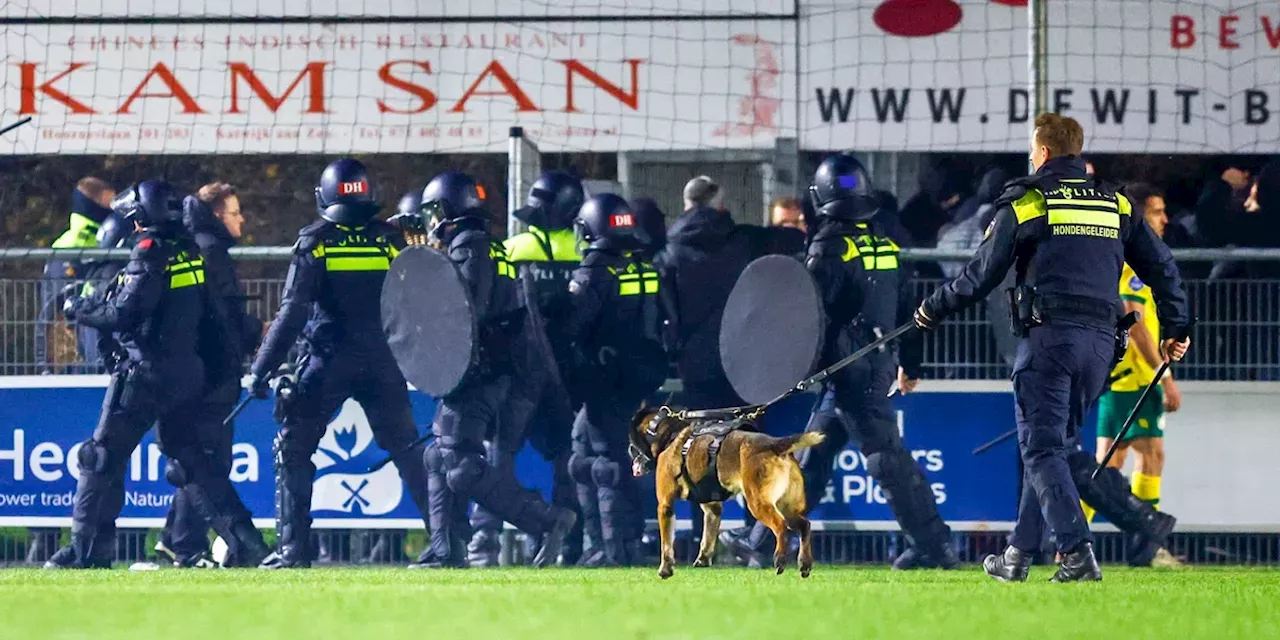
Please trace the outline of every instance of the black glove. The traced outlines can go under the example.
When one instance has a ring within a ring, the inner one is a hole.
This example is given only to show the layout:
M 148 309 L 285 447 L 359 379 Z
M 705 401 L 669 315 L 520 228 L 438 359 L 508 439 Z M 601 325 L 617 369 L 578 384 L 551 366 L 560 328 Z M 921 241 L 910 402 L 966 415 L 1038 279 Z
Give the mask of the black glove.
M 79 296 L 72 296 L 65 299 L 62 309 L 62 312 L 65 319 L 69 321 L 74 321 L 79 310 L 83 305 L 84 299 Z
M 270 390 L 269 385 L 269 380 L 257 374 L 253 374 L 249 383 L 249 393 L 255 398 L 260 400 L 268 398 Z
M 942 322 L 940 317 L 935 318 L 930 316 L 926 311 L 923 304 L 913 313 L 913 318 L 916 325 L 923 331 L 930 331 L 936 328 Z
M 402 232 L 406 233 L 425 234 L 427 230 L 425 218 L 419 213 L 400 213 L 388 219 L 387 222 Z

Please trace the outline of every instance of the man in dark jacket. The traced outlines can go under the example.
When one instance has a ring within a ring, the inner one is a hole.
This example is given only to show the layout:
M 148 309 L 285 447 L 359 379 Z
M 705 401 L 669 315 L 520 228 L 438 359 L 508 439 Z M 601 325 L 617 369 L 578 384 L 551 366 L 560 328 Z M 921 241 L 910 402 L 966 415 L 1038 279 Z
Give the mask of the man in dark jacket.
M 213 183 L 202 187 L 196 195 L 187 197 L 183 203 L 183 223 L 194 238 L 204 260 L 206 287 L 222 301 L 238 363 L 256 349 L 262 330 L 262 321 L 246 312 L 243 290 L 228 251 L 241 235 L 244 218 L 235 188 L 227 183 Z M 193 508 L 188 490 L 179 488 L 176 493 L 155 548 L 158 554 L 168 557 L 177 567 L 210 568 L 218 566 L 209 553 L 207 524 Z M 209 388 L 191 419 L 196 438 L 204 449 L 212 453 L 217 468 L 222 475 L 230 472 L 234 426 L 222 423 L 240 396 L 239 375 L 229 376 L 215 388 Z
M 805 235 L 796 229 L 772 228 L 735 224 L 729 213 L 722 208 L 720 187 L 709 178 L 702 176 L 689 181 L 684 190 L 685 212 L 669 229 L 667 246 L 657 260 L 666 287 L 674 289 L 679 319 L 679 342 L 676 355 L 677 368 L 684 384 L 683 405 L 692 409 L 731 407 L 744 404 L 726 378 L 719 358 L 719 335 L 723 308 L 739 275 L 752 260 L 767 254 L 798 254 L 804 250 Z

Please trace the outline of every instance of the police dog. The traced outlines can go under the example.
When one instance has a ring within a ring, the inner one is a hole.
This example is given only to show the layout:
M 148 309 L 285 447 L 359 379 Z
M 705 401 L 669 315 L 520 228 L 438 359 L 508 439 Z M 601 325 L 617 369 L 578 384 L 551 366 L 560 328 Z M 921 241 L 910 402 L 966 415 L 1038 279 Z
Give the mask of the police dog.
M 663 407 L 656 410 L 643 408 L 634 418 L 629 433 L 633 472 L 638 477 L 655 470 L 662 556 L 658 575 L 665 580 L 674 574 L 674 504 L 677 499 L 697 499 L 703 497 L 695 494 L 708 487 L 718 491 L 720 500 L 742 493 L 751 513 L 774 532 L 777 542 L 774 555 L 774 565 L 778 574 L 783 573 L 786 561 L 786 533 L 789 529 L 800 535 L 799 567 L 802 577 L 809 577 L 813 562 L 809 521 L 806 516 L 804 483 L 799 465 L 792 453 L 820 444 L 826 436 L 816 431 L 778 438 L 755 432 L 750 421 L 724 435 L 715 459 L 716 479 L 707 477 L 711 463 L 708 452 L 717 436 L 701 429 L 707 425 L 685 419 L 678 413 Z M 700 549 L 694 567 L 711 566 L 722 514 L 722 501 L 702 501 L 705 527 Z M 690 440 L 687 458 L 682 450 Z

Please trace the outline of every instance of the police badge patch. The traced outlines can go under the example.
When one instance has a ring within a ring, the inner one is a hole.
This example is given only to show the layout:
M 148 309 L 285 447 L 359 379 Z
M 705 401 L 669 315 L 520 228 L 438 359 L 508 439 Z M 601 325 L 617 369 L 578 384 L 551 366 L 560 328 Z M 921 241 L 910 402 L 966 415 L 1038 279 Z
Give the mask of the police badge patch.
M 1129 282 L 1129 286 L 1132 290 L 1137 291 L 1142 290 L 1145 285 L 1136 275 L 1131 278 Z

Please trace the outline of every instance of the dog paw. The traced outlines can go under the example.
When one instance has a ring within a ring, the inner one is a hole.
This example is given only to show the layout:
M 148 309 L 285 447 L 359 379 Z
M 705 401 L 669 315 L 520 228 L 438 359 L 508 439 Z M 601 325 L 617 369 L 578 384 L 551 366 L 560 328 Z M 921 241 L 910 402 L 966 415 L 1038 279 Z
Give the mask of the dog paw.
M 692 566 L 696 568 L 702 568 L 709 567 L 713 564 L 710 558 L 698 557 L 694 562 Z
M 671 577 L 674 573 L 673 567 L 665 566 L 660 568 L 658 574 L 660 578 L 665 580 Z
M 800 569 L 800 573 L 802 578 L 808 578 L 811 573 L 812 567 L 806 566 L 801 566 Z

